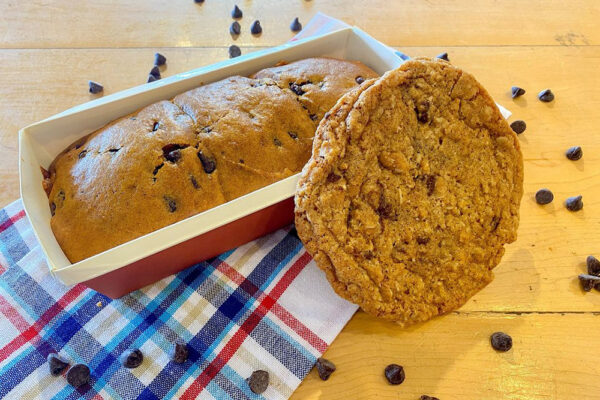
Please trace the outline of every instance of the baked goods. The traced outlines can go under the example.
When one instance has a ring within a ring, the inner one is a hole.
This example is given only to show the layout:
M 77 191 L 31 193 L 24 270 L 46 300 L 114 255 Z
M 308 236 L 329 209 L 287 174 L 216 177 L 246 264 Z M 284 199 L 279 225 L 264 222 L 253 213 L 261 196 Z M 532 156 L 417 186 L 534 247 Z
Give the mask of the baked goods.
M 366 312 L 406 325 L 425 320 L 456 308 L 493 279 L 492 269 L 498 264 L 504 252 L 503 245 L 516 239 L 523 178 L 522 157 L 517 139 L 484 88 L 469 74 L 441 60 L 417 59 L 406 63 L 377 80 L 368 81 L 343 97 L 321 122 L 314 140 L 312 157 L 303 170 L 296 196 L 296 227 L 300 237 L 339 295 L 361 306 Z
M 58 242 L 71 262 L 78 261 L 208 209 L 300 171 L 310 154 L 314 132 L 318 123 L 303 107 L 298 95 L 289 88 L 282 88 L 269 78 L 232 77 L 228 79 L 203 86 L 178 96 L 171 101 L 161 101 L 107 125 L 69 147 L 54 160 L 44 180 L 52 213 L 51 226 Z M 323 62 L 331 71 L 318 70 L 326 85 L 320 88 L 319 107 L 331 108 L 342 93 L 339 87 L 356 87 L 355 75 L 376 76 L 374 72 L 360 63 L 329 59 L 317 59 L 294 69 L 301 76 L 312 74 L 304 68 L 316 68 Z M 353 66 L 344 73 L 346 64 Z

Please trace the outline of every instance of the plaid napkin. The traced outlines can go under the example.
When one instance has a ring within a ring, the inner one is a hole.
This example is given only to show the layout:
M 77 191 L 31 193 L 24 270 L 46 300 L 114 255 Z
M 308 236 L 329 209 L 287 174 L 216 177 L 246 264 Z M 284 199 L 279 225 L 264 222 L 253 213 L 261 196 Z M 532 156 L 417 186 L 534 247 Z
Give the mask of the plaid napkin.
M 198 398 L 217 399 L 287 399 L 356 310 L 356 306 L 343 300 L 333 293 L 323 274 L 305 251 L 293 228 L 286 228 L 242 246 L 117 300 L 112 300 L 80 284 L 70 287 L 65 286 L 51 276 L 19 199 L 0 212 L 0 397 L 15 399 L 51 398 L 126 399 Z M 50 376 L 46 356 L 54 351 L 75 363 L 85 363 L 91 368 L 92 382 L 76 390 L 63 377 Z M 270 373 L 270 385 L 263 395 L 252 394 L 245 379 L 257 368 Z M 145 360 L 136 370 L 121 367 L 119 357 L 127 348 L 140 348 Z M 167 353 L 175 340 L 182 340 L 188 344 L 189 360 L 182 365 L 171 362 Z

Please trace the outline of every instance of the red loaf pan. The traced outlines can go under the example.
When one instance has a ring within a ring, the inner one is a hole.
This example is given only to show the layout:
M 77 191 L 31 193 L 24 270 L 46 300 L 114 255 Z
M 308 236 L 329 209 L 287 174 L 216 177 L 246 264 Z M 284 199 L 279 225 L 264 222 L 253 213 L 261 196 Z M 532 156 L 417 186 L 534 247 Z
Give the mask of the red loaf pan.
M 182 270 L 201 261 L 208 259 L 273 231 L 292 222 L 294 218 L 294 205 L 293 198 L 289 198 L 256 212 L 156 253 L 108 273 L 83 282 L 87 286 L 112 298 L 117 298 Z
M 281 60 L 292 61 L 310 57 L 325 56 L 361 61 L 380 74 L 399 66 L 403 62 L 392 49 L 375 40 L 357 28 L 345 28 L 331 33 L 297 41 L 270 49 L 257 52 L 143 85 L 89 102 L 22 129 L 19 133 L 20 173 L 21 193 L 25 209 L 35 234 L 45 255 L 49 269 L 56 278 L 69 285 L 82 282 L 101 293 L 116 298 L 147 285 L 196 263 L 217 255 L 293 222 L 293 197 L 299 176 L 292 176 L 246 195 L 76 263 L 70 263 L 55 239 L 50 226 L 50 212 L 46 195 L 41 184 L 40 166 L 47 167 L 61 151 L 76 140 L 114 120 L 154 102 L 170 98 L 189 89 L 234 75 L 247 76 L 263 68 L 272 66 Z

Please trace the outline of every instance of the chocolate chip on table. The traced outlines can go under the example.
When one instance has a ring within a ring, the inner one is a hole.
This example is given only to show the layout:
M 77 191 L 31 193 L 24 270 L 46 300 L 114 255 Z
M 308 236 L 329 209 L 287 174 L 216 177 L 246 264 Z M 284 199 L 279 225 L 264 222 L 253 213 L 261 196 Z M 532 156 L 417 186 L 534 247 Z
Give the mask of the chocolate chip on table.
M 583 290 L 587 292 L 591 291 L 591 289 L 595 287 L 600 290 L 600 277 L 592 275 L 586 274 L 580 274 L 578 277 L 581 284 Z
M 148 76 L 147 83 L 150 83 L 155 81 L 158 79 L 153 75 L 149 74 Z
M 357 76 L 355 79 L 356 83 L 358 84 L 362 84 L 365 80 L 362 76 Z
M 521 88 L 517 86 L 512 86 L 511 89 L 511 95 L 513 99 L 521 96 L 525 94 L 526 93 L 525 89 Z
M 294 32 L 299 32 L 301 29 L 302 31 L 302 26 L 300 22 L 299 21 L 298 17 L 295 17 L 290 26 L 291 31 Z
M 50 353 L 47 357 L 47 361 L 49 366 L 50 372 L 52 376 L 57 376 L 61 375 L 64 370 L 69 366 L 69 362 L 61 357 L 55 353 Z
M 204 3 L 204 0 L 194 0 L 195 3 Z
M 215 161 L 211 158 L 205 155 L 202 151 L 198 151 L 197 155 L 201 162 L 204 170 L 207 174 L 213 173 L 216 168 L 216 164 Z
M 239 57 L 241 54 L 241 50 L 238 46 L 234 45 L 231 45 L 228 50 L 229 54 L 229 57 L 232 58 Z
M 501 332 L 496 332 L 491 335 L 490 340 L 491 345 L 494 349 L 498 351 L 505 352 L 512 348 L 512 338 L 508 334 Z
M 324 358 L 321 357 L 317 359 L 315 366 L 319 375 L 320 379 L 324 381 L 328 380 L 331 375 L 336 369 L 336 367 L 334 363 Z
M 262 370 L 258 370 L 253 372 L 249 378 L 247 378 L 247 382 L 251 391 L 256 394 L 262 394 L 267 389 L 269 382 L 269 372 Z
M 568 210 L 573 212 L 581 210 L 583 207 L 582 197 L 580 194 L 579 196 L 575 196 L 567 198 L 566 202 L 565 200 L 565 205 Z
M 526 123 L 522 120 L 515 120 L 517 121 L 513 121 L 510 125 L 511 129 L 516 133 L 519 134 L 523 133 L 526 129 Z
M 120 356 L 120 360 L 122 365 L 127 368 L 133 369 L 138 367 L 143 361 L 143 356 L 142 352 L 138 349 L 128 349 Z M 165 200 L 168 198 L 165 196 Z
M 399 365 L 395 364 L 391 364 L 386 367 L 384 372 L 386 378 L 390 384 L 394 385 L 398 385 L 402 383 L 405 379 L 405 373 L 403 367 Z
M 600 260 L 599 260 L 595 257 L 591 255 L 589 255 L 586 259 L 587 270 L 590 275 L 600 276 Z
M 420 398 L 420 400 L 440 400 L 436 397 L 434 397 L 426 395 L 422 395 Z
M 158 66 L 154 66 L 149 73 L 149 74 L 153 76 L 157 79 L 161 79 L 161 74 Z
M 259 20 L 255 20 L 252 24 L 251 27 L 251 33 L 254 35 L 258 35 L 258 34 L 262 33 L 262 28 Z
M 97 94 L 103 92 L 103 86 L 100 84 L 96 82 L 92 81 L 88 81 L 89 88 L 89 92 L 93 94 Z
M 83 364 L 75 364 L 67 371 L 66 378 L 67 382 L 71 385 L 75 387 L 79 387 L 87 384 L 90 380 L 90 371 L 89 367 Z
M 155 53 L 155 57 L 154 64 L 156 66 L 162 66 L 166 64 L 166 57 L 159 53 Z
M 536 202 L 541 205 L 545 205 L 550 203 L 552 202 L 554 198 L 553 194 L 549 189 L 543 188 L 536 192 L 535 197 Z
M 582 148 L 579 146 L 573 146 L 568 149 L 565 154 L 568 159 L 574 161 L 581 159 L 582 155 L 583 155 Z
M 449 62 L 450 61 L 448 55 L 448 53 L 446 52 L 439 54 L 436 56 L 436 58 L 444 60 Z
M 188 350 L 186 344 L 177 342 L 173 343 L 169 351 L 169 356 L 173 362 L 179 364 L 183 364 L 188 358 Z
M 232 18 L 238 19 L 243 17 L 243 13 L 241 10 L 238 6 L 239 5 L 235 5 L 234 8 L 231 13 Z
M 538 97 L 539 100 L 543 102 L 549 102 L 553 101 L 555 97 L 553 93 L 550 89 L 546 89 L 539 92 Z
M 241 27 L 239 23 L 236 21 L 235 21 L 231 24 L 230 29 L 230 33 L 233 35 L 240 35 L 241 31 Z

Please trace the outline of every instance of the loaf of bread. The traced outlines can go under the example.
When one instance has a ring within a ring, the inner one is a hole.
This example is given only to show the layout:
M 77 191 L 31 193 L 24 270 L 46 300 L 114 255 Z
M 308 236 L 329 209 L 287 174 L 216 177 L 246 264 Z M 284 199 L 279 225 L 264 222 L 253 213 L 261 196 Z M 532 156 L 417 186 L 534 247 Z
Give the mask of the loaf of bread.
M 312 139 L 319 121 L 341 96 L 364 80 L 376 77 L 376 73 L 361 63 L 325 58 L 312 58 L 260 71 L 249 78 L 237 76 L 199 87 L 177 96 L 172 100 L 155 103 L 111 123 L 76 142 L 58 156 L 45 173 L 43 184 L 48 194 L 52 217 L 51 226 L 58 242 L 70 261 L 76 262 L 191 216 L 299 172 L 311 154 Z

